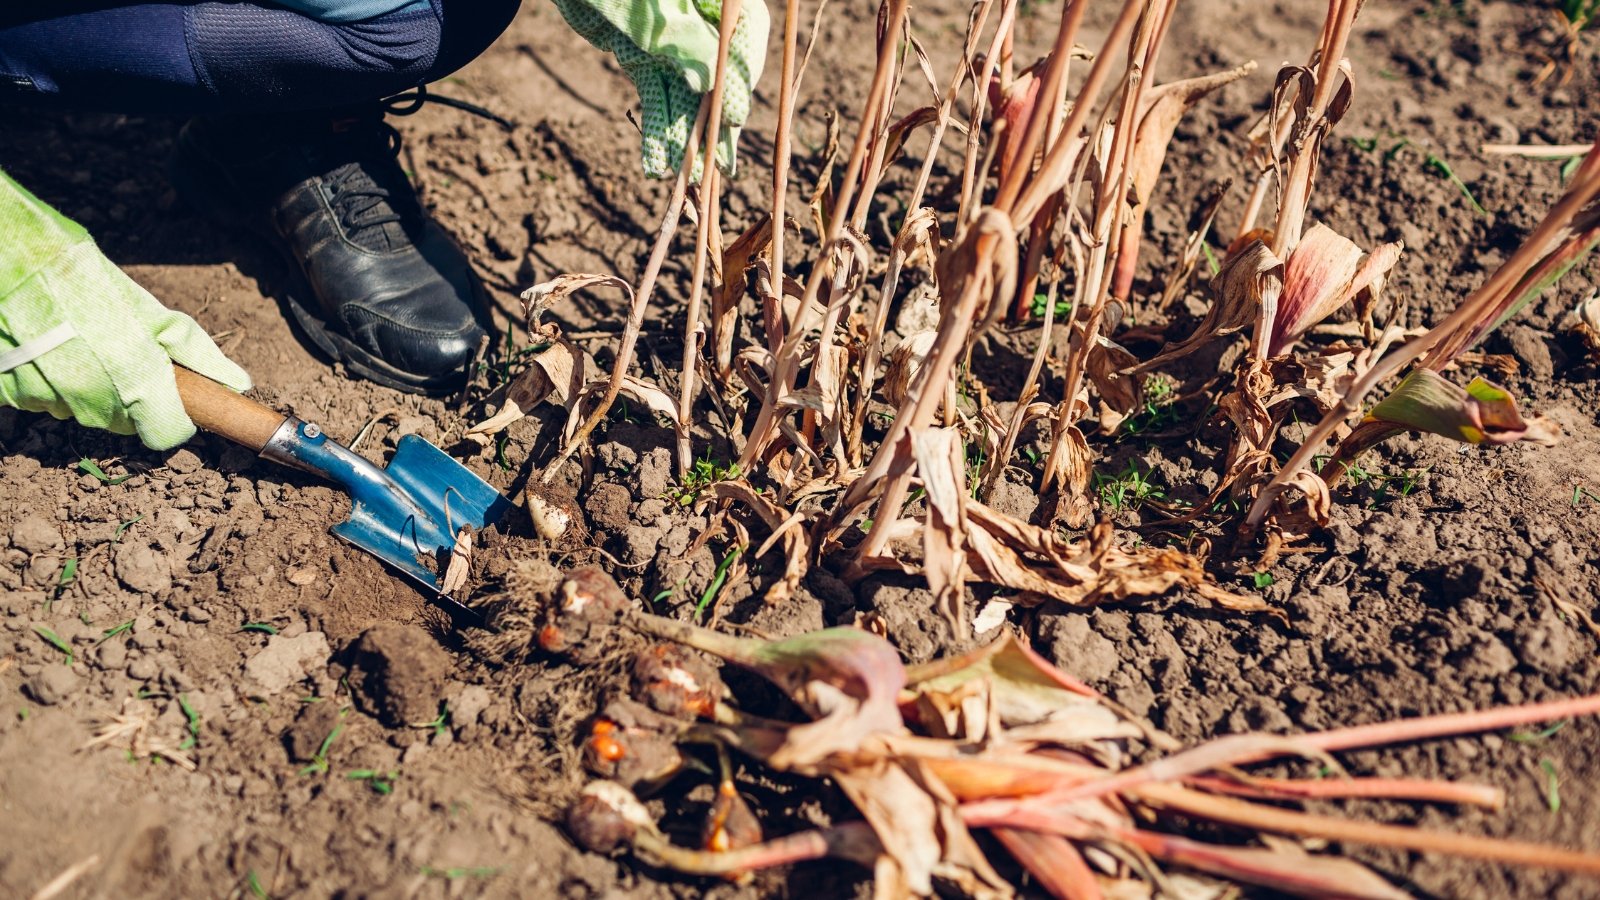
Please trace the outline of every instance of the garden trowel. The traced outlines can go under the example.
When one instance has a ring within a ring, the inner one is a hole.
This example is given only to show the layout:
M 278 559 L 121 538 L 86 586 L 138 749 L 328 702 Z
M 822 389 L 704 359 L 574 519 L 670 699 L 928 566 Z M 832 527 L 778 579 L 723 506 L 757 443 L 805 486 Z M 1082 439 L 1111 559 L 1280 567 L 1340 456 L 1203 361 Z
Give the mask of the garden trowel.
M 196 425 L 257 452 L 262 458 L 311 473 L 344 487 L 353 502 L 349 518 L 330 529 L 336 536 L 386 562 L 440 601 L 477 619 L 477 614 L 441 590 L 440 577 L 464 525 L 476 532 L 496 522 L 511 505 L 506 498 L 456 460 L 416 435 L 404 435 L 386 469 L 380 468 L 326 435 L 318 425 L 278 412 L 187 369 L 175 366 L 176 383 L 186 410 Z

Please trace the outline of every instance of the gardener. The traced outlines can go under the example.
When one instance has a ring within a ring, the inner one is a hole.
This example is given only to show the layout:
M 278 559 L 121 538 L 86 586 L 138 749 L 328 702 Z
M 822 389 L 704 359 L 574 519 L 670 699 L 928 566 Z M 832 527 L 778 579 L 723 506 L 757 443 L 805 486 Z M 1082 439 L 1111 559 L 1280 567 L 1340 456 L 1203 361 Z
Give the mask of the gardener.
M 258 231 L 293 262 L 303 288 L 290 301 L 316 344 L 359 376 L 402 390 L 433 393 L 458 387 L 483 334 L 480 284 L 462 252 L 425 212 L 397 160 L 398 136 L 385 122 L 384 98 L 443 77 L 476 57 L 507 27 L 521 0 L 312 0 L 140 3 L 121 0 L 60 0 L 46 4 L 9 4 L 0 13 L 0 100 L 61 108 L 189 114 L 170 164 L 171 180 L 187 202 L 211 216 Z M 240 390 L 250 387 L 249 375 L 225 357 L 193 319 L 165 308 L 103 256 L 82 230 L 0 172 L 0 403 L 139 437 L 154 450 L 177 446 L 195 432 L 176 392 L 172 361 Z M 645 171 L 660 176 L 678 163 L 701 94 L 710 91 L 718 29 L 685 0 L 555 0 L 579 34 L 616 57 L 641 92 Z M 767 15 L 759 0 L 746 0 L 729 67 L 727 160 L 760 69 Z

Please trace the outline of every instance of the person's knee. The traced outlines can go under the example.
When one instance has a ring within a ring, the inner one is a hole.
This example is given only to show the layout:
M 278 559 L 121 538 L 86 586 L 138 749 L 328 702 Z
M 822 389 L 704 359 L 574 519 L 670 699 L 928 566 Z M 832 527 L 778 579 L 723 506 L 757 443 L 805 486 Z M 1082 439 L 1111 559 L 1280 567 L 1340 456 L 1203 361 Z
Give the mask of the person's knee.
M 292 11 L 245 4 L 201 3 L 189 8 L 188 33 L 193 57 L 205 83 L 219 100 L 289 107 L 328 106 L 375 99 L 402 91 L 428 80 L 443 47 L 443 25 L 432 8 L 410 8 L 359 22 L 324 22 Z
M 441 47 L 429 80 L 441 78 L 461 68 L 483 53 L 509 26 L 519 9 L 521 0 L 430 0 L 442 23 Z

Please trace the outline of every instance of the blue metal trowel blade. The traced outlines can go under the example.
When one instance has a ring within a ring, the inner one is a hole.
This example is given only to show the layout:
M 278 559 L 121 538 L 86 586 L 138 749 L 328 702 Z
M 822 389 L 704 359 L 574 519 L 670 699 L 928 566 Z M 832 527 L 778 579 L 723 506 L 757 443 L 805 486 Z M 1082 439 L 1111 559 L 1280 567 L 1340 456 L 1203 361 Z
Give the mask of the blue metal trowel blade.
M 381 469 L 327 436 L 317 426 L 291 417 L 278 429 L 261 456 L 316 474 L 343 486 L 353 500 L 349 519 L 331 528 L 332 534 L 388 563 L 432 595 L 464 610 L 469 609 L 440 591 L 439 579 L 460 531 L 465 525 L 476 532 L 498 521 L 510 506 L 510 501 L 460 463 L 416 435 L 403 436 L 387 469 Z

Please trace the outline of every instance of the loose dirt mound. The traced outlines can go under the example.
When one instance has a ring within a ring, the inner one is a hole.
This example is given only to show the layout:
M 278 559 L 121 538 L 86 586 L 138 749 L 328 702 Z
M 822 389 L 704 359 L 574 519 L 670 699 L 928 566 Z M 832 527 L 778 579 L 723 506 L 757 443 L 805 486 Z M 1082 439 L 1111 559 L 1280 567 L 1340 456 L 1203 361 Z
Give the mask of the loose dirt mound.
M 851 896 L 867 873 L 814 865 L 745 886 L 688 882 L 576 851 L 550 820 L 579 781 L 573 732 L 597 706 L 598 676 L 503 652 L 492 663 L 379 564 L 326 534 L 347 510 L 341 496 L 206 436 L 169 455 L 39 417 L 0 412 L 0 839 L 0 894 L 26 897 L 73 865 L 87 866 L 63 896 Z M 1558 448 L 1461 449 L 1434 437 L 1387 443 L 1335 505 L 1336 525 L 1262 579 L 1237 582 L 1282 607 L 1290 621 L 1222 615 L 1182 598 L 1085 612 L 1044 611 L 1018 619 L 1041 652 L 1185 741 L 1236 731 L 1310 729 L 1592 691 L 1600 676 L 1596 639 L 1556 603 L 1590 609 L 1600 583 L 1599 373 L 1557 323 L 1600 279 L 1593 260 L 1486 345 L 1512 359 L 1508 387 L 1564 429 Z M 1481 157 L 1481 141 L 1566 143 L 1595 137 L 1597 73 L 1579 66 L 1569 83 L 1530 84 L 1556 40 L 1543 6 L 1474 1 L 1368 5 L 1352 48 L 1361 93 L 1325 161 L 1314 209 L 1362 246 L 1403 238 L 1409 250 L 1390 287 L 1409 304 L 1410 325 L 1435 321 L 1513 249 L 1560 189 L 1559 163 Z M 268 251 L 179 207 L 158 172 L 178 123 L 150 117 L 62 116 L 8 110 L 0 150 L 10 174 L 91 228 L 111 256 L 166 302 L 195 316 L 258 381 L 257 396 L 350 440 L 369 425 L 360 451 L 381 459 L 406 432 L 454 449 L 499 488 L 520 493 L 522 462 L 552 458 L 560 425 L 543 413 L 513 425 L 504 444 L 479 453 L 460 436 L 481 411 L 342 379 L 296 339 L 277 309 L 288 281 Z M 620 112 L 633 100 L 624 76 L 569 35 L 550 6 L 534 3 L 489 54 L 439 88 L 512 117 L 515 131 L 435 107 L 401 121 L 406 166 L 510 311 L 518 291 L 556 272 L 637 272 L 667 192 L 636 177 L 636 133 Z M 605 565 L 625 588 L 667 613 L 695 605 L 726 555 L 727 539 L 696 540 L 709 521 L 682 504 L 671 475 L 669 431 L 623 412 L 598 433 L 587 479 L 564 471 L 587 535 L 551 553 L 520 518 L 477 549 L 479 579 L 491 586 L 511 577 L 513 561 Z M 1346 757 L 1352 773 L 1469 778 L 1505 787 L 1510 805 L 1498 814 L 1372 804 L 1370 817 L 1600 849 L 1600 723 L 1580 720 L 1540 738 L 1489 736 Z M 907 658 L 924 659 L 971 643 L 943 627 L 925 590 L 908 580 L 875 578 L 853 589 L 819 568 L 784 607 L 762 605 L 756 580 L 728 584 L 717 600 L 724 620 L 776 637 L 875 614 Z M 1182 3 L 1164 78 L 1301 57 L 1323 14 L 1318 4 Z M 808 191 L 821 165 L 825 113 L 859 109 L 872 9 L 835 6 L 824 24 L 797 129 L 795 179 Z M 1214 174 L 1241 172 L 1249 110 L 1261 109 L 1270 77 L 1261 73 L 1226 88 L 1183 123 L 1167 167 L 1172 197 L 1194 197 Z M 1400 883 L 1437 896 L 1593 896 L 1593 883 L 1348 847 Z M 639 353 L 647 372 L 676 372 L 688 260 L 671 260 Z M 1166 485 L 1198 484 L 1192 455 L 1212 424 L 1155 438 L 1127 452 Z M 608 365 L 621 310 L 596 293 L 556 313 Z M 726 228 L 736 234 L 765 205 L 764 162 L 733 180 Z M 966 8 L 942 1 L 918 12 L 915 25 L 935 49 L 965 25 Z M 838 797 L 795 799 L 773 790 L 769 803 L 796 824 L 847 811 Z M 1168 252 L 1185 236 L 1180 208 L 1157 209 L 1149 238 Z M 758 102 L 745 151 L 765 160 L 774 111 Z M 1025 519 L 1038 499 L 1020 470 L 1004 505 Z M 1000 341 L 976 365 L 1003 370 L 1029 350 Z M 1027 31 L 1041 47 L 1054 29 L 1050 11 L 1030 7 Z M 1559 780 L 1559 812 L 1550 801 L 1546 764 Z M 77 465 L 85 457 L 104 467 L 106 482 Z M 120 737 L 84 749 L 120 723 Z

